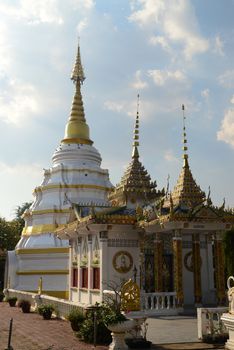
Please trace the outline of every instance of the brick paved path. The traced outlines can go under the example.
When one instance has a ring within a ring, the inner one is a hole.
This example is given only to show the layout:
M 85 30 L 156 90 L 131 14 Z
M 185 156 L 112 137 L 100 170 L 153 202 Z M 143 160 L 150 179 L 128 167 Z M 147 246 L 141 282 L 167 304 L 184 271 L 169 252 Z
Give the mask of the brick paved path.
M 55 319 L 49 320 L 43 320 L 42 317 L 35 313 L 25 314 L 22 313 L 21 309 L 14 307 L 9 307 L 8 303 L 0 303 L 0 350 L 4 350 L 7 346 L 8 332 L 10 319 L 13 318 L 13 326 L 12 345 L 14 350 L 82 350 L 91 350 L 93 346 L 79 341 L 77 337 L 74 334 L 70 326 L 69 322 Z M 105 350 L 108 348 L 104 346 L 97 346 L 96 350 Z

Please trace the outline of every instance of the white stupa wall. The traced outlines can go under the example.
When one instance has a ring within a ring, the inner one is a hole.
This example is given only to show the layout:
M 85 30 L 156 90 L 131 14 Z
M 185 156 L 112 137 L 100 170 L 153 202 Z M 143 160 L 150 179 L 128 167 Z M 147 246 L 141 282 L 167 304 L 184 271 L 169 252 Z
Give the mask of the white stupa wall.
M 11 275 L 11 287 L 22 290 L 37 291 L 39 278 L 42 277 L 44 291 L 51 295 L 62 297 L 68 297 L 69 283 L 69 244 L 68 240 L 61 240 L 54 235 L 55 230 L 61 225 L 66 224 L 72 220 L 72 203 L 103 205 L 108 204 L 107 196 L 108 192 L 112 186 L 109 180 L 109 176 L 108 171 L 100 168 L 101 160 L 99 152 L 92 145 L 65 144 L 61 144 L 55 152 L 52 159 L 53 163 L 51 168 L 44 171 L 44 178 L 41 185 L 34 190 L 34 201 L 30 208 L 25 214 L 25 226 L 21 240 L 18 242 L 15 255 L 9 255 L 9 271 Z M 14 264 L 14 272 L 12 268 Z M 58 251 L 63 248 L 61 252 Z

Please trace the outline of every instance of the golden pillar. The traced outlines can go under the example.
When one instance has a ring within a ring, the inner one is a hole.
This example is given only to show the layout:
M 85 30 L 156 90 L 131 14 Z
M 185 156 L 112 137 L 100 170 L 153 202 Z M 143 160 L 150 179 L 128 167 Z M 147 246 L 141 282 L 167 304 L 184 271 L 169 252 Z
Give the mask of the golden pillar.
M 140 256 L 139 258 L 140 262 L 140 289 L 144 289 L 145 285 L 145 232 L 142 232 L 141 235 L 140 242 L 139 240 Z
M 156 238 L 154 242 L 154 260 L 155 280 L 155 291 L 158 292 L 162 292 L 163 290 L 163 278 L 162 274 L 163 260 L 163 242 L 160 238 L 160 234 L 156 234 Z
M 174 290 L 177 294 L 177 304 L 182 307 L 184 298 L 183 291 L 183 275 L 182 254 L 182 238 L 180 232 L 176 231 L 175 233 L 175 237 L 173 237 L 173 255 L 174 275 Z
M 226 300 L 225 283 L 224 259 L 224 255 L 221 234 L 216 234 L 214 238 L 214 252 L 215 272 L 216 292 L 217 302 L 218 300 L 218 305 L 224 305 Z
M 194 298 L 195 304 L 201 304 L 202 300 L 201 280 L 201 264 L 200 247 L 200 243 L 199 234 L 193 234 L 192 251 L 192 261 L 193 269 L 194 289 Z

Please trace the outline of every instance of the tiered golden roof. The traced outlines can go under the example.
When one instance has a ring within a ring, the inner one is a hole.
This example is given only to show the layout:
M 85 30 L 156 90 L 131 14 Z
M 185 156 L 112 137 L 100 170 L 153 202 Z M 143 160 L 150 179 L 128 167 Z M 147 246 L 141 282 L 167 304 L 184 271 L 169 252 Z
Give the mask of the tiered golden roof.
M 187 150 L 188 152 L 187 143 L 187 137 L 186 133 L 185 120 L 184 105 L 182 105 L 183 117 L 183 156 L 184 162 L 183 167 L 176 185 L 173 191 L 170 196 L 170 206 L 176 207 L 180 205 L 185 206 L 188 208 L 193 208 L 198 205 L 203 204 L 206 199 L 206 195 L 196 183 L 191 172 L 188 161 L 188 157 Z
M 158 191 L 156 191 L 156 181 L 152 182 L 150 176 L 147 171 L 139 160 L 139 153 L 138 149 L 139 143 L 139 94 L 138 99 L 136 119 L 135 123 L 132 155 L 132 159 L 123 175 L 119 184 L 117 184 L 115 190 L 110 194 L 109 198 L 111 202 L 115 205 L 126 205 L 128 200 L 134 203 L 140 200 L 146 203 L 158 197 L 158 196 L 162 194 Z
M 90 139 L 89 134 L 89 127 L 86 122 L 83 104 L 81 92 L 81 86 L 85 79 L 84 73 L 81 61 L 80 52 L 80 48 L 78 44 L 78 49 L 77 53 L 76 60 L 73 70 L 72 69 L 71 79 L 75 85 L 75 92 L 72 104 L 70 115 L 68 122 L 66 126 L 64 139 L 61 141 L 64 143 L 92 144 L 93 143 Z
M 184 160 L 184 164 L 180 174 L 176 185 L 171 195 L 172 202 L 174 207 L 179 205 L 181 204 L 185 205 L 189 208 L 192 208 L 200 204 L 204 203 L 204 202 L 206 198 L 205 194 L 196 183 L 194 179 L 188 163 L 188 159 L 187 158 Z

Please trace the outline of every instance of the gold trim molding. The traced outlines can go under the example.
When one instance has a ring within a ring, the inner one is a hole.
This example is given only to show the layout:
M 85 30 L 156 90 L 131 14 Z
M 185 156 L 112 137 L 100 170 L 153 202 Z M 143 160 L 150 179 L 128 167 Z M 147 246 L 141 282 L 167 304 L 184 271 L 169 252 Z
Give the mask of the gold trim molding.
M 66 189 L 70 188 L 77 189 L 95 189 L 107 191 L 112 191 L 112 189 L 111 187 L 107 187 L 98 185 L 90 184 L 75 184 L 77 185 L 71 184 L 73 185 L 65 184 L 52 184 L 54 185 L 50 185 L 40 186 L 36 188 L 35 188 L 33 192 L 35 192 L 39 190 L 44 191 L 50 189 L 60 189 L 64 188 Z
M 69 274 L 69 270 L 30 270 L 28 271 L 16 271 L 16 274 L 19 275 L 64 275 Z
M 69 292 L 67 291 L 47 291 L 43 290 L 43 295 L 46 295 L 62 299 L 69 299 Z M 31 290 L 27 292 L 33 293 L 36 293 L 37 295 L 38 291 L 36 290 Z
M 36 210 L 32 211 L 32 215 L 37 215 L 53 213 L 70 213 L 71 211 L 71 209 L 45 209 L 43 210 Z
M 23 232 L 22 230 L 22 235 L 31 235 L 36 234 L 47 233 L 51 232 L 52 233 L 58 228 L 65 226 L 61 224 L 60 225 L 56 224 L 43 224 L 45 225 L 40 225 L 24 227 Z
M 17 249 L 16 252 L 17 255 L 26 254 L 46 254 L 69 253 L 69 247 L 60 247 L 56 248 L 31 248 L 29 249 L 25 248 L 21 249 Z
M 64 139 L 60 142 L 67 144 L 73 144 L 71 143 L 79 144 L 83 144 L 92 145 L 93 143 L 93 141 L 81 138 L 66 138 Z

